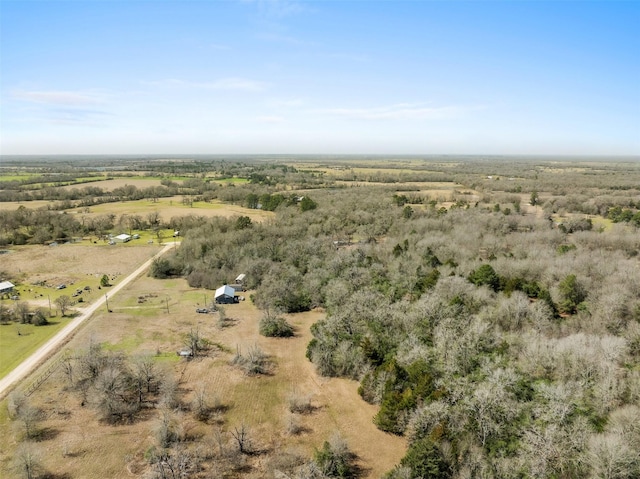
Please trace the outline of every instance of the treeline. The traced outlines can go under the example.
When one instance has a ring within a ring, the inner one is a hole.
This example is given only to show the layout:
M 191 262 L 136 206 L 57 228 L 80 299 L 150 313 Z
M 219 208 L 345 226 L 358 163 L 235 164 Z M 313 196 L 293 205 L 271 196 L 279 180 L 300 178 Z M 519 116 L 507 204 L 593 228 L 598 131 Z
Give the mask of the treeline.
M 307 354 L 322 375 L 359 379 L 362 398 L 381 407 L 374 421 L 381 430 L 409 436 L 411 448 L 389 478 L 447 477 L 598 477 L 611 462 L 628 478 L 638 476 L 640 373 L 640 275 L 637 267 L 640 239 L 637 228 L 624 223 L 605 233 L 577 228 L 571 233 L 554 227 L 548 220 L 473 205 L 447 210 L 413 207 L 410 212 L 387 190 L 370 188 L 314 192 L 317 208 L 302 212 L 299 206 L 280 204 L 275 222 L 239 226 L 238 219 L 212 219 L 189 229 L 178 251 L 166 260 L 171 274 L 185 275 L 191 285 L 215 288 L 244 271 L 255 302 L 261 309 L 294 312 L 324 306 L 327 317 L 315 325 Z

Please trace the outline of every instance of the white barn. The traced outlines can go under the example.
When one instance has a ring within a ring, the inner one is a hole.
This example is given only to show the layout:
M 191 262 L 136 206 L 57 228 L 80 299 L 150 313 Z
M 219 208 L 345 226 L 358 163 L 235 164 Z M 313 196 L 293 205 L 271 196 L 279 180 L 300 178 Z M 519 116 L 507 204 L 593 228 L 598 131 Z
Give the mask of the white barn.
M 235 289 L 228 285 L 224 285 L 216 289 L 215 296 L 215 302 L 218 304 L 230 304 L 235 302 Z
M 0 282 L 0 294 L 3 294 L 12 292 L 15 285 L 8 281 L 2 281 L 4 282 Z

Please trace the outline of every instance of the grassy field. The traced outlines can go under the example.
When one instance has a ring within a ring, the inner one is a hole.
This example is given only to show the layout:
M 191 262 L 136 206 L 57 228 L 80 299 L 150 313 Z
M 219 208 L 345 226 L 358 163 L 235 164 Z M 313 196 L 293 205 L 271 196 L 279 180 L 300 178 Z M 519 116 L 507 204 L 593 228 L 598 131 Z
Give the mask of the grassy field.
M 248 460 L 253 477 L 264 477 L 269 458 L 292 449 L 310 457 L 315 449 L 337 431 L 346 439 L 365 469 L 364 477 L 377 478 L 399 461 L 406 449 L 406 439 L 379 432 L 371 420 L 378 408 L 367 404 L 357 395 L 357 382 L 341 379 L 319 377 L 304 355 L 310 337 L 310 326 L 325 315 L 320 310 L 288 316 L 296 328 L 296 337 L 288 339 L 265 338 L 258 334 L 258 324 L 261 314 L 250 301 L 226 306 L 230 326 L 218 328 L 215 314 L 196 314 L 195 308 L 211 301 L 212 291 L 190 288 L 183 279 L 159 280 L 142 276 L 109 303 L 113 313 L 101 311 L 81 329 L 67 348 L 79 354 L 92 341 L 101 343 L 108 351 L 121 351 L 129 355 L 152 354 L 159 366 L 180 377 L 181 402 L 188 404 L 197 388 L 204 387 L 210 397 L 218 396 L 227 410 L 213 423 L 200 423 L 187 412 L 182 413 L 182 422 L 189 436 L 205 444 L 213 444 L 216 429 L 224 433 L 243 423 L 249 428 L 254 446 L 264 452 Z M 61 477 L 104 478 L 142 477 L 148 466 L 144 456 L 155 443 L 153 433 L 159 413 L 151 408 L 132 424 L 109 426 L 100 423 L 92 407 L 81 407 L 79 394 L 68 389 L 62 371 L 58 371 L 32 396 L 39 406 L 50 411 L 52 404 L 59 404 L 40 426 L 50 433 L 38 444 L 45 467 Z M 249 377 L 229 363 L 237 350 L 244 351 L 259 345 L 270 357 L 273 372 L 266 376 Z M 286 432 L 287 398 L 294 391 L 310 397 L 315 410 L 310 414 L 298 416 L 303 433 L 294 436 Z M 180 360 L 174 352 L 182 347 L 186 334 L 194 327 L 214 345 L 203 357 L 192 361 Z M 12 453 L 20 437 L 13 422 L 0 419 L 0 471 L 9 471 Z
M 129 246 L 121 244 L 114 246 L 87 243 L 85 244 L 67 244 L 54 247 L 44 246 L 24 246 L 11 248 L 10 253 L 2 255 L 2 266 L 5 271 L 13 272 L 19 279 L 14 279 L 15 291 L 22 301 L 27 303 L 31 309 L 44 308 L 56 313 L 55 301 L 60 296 L 65 295 L 72 296 L 76 290 L 82 290 L 82 294 L 76 296 L 74 308 L 79 308 L 89 303 L 109 290 L 100 288 L 100 279 L 105 273 L 114 285 L 158 250 L 158 245 L 141 244 Z M 31 325 L 0 325 L 0 377 L 5 376 L 18 364 L 55 334 L 69 320 L 58 315 L 49 326 L 35 327 Z M 2 303 L 11 309 L 16 301 L 3 298 Z M 56 288 L 63 283 L 67 287 L 63 289 Z M 16 328 L 21 332 L 19 337 Z M 89 287 L 90 291 L 84 290 Z
M 26 358 L 34 352 L 68 323 L 72 318 L 55 317 L 50 319 L 50 324 L 45 326 L 34 326 L 30 324 L 19 324 L 15 323 L 0 325 L 0 379 L 5 376 Z
M 19 181 L 26 180 L 33 177 L 34 176 L 38 176 L 34 174 L 4 174 L 0 173 L 0 182 L 7 181 L 5 182 L 12 181 Z
M 174 217 L 191 215 L 212 217 L 217 216 L 229 217 L 237 215 L 249 216 L 254 221 L 259 221 L 273 217 L 274 213 L 260 210 L 246 208 L 236 205 L 231 205 L 216 201 L 208 202 L 194 202 L 189 205 L 182 203 L 183 196 L 176 196 L 165 198 L 161 198 L 156 201 L 142 200 L 102 204 L 91 207 L 89 213 L 85 212 L 84 207 L 69 211 L 78 215 L 90 217 L 91 215 L 112 214 L 120 215 L 125 214 L 145 216 L 149 213 L 157 211 L 163 220 L 167 221 Z

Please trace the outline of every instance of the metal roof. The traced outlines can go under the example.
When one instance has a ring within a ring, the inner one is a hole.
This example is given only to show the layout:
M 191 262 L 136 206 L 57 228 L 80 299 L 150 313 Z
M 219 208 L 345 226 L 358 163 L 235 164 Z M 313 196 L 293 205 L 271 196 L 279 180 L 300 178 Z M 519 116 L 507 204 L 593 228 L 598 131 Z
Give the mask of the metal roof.
M 235 289 L 228 285 L 224 285 L 216 289 L 215 296 L 215 298 L 217 298 L 224 295 L 232 297 L 236 296 L 235 295 Z

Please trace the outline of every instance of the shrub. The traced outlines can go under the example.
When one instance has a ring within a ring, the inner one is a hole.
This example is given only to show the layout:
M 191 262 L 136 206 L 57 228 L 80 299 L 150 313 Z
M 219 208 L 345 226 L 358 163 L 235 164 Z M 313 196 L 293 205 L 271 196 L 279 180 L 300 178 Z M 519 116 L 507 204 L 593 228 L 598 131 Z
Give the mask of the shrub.
M 350 478 L 356 476 L 356 470 L 354 464 L 355 455 L 349 449 L 345 441 L 339 436 L 335 436 L 329 441 L 325 441 L 321 450 L 315 450 L 314 460 L 324 475 L 328 477 Z
M 267 374 L 269 371 L 269 362 L 268 357 L 264 351 L 257 346 L 254 346 L 249 349 L 246 355 L 242 354 L 239 347 L 234 358 L 231 363 L 238 366 L 247 374 L 250 375 Z
M 293 413 L 305 414 L 312 412 L 314 408 L 311 403 L 311 399 L 309 395 L 302 395 L 301 393 L 295 392 L 290 393 L 288 397 L 288 401 L 289 411 Z
M 284 318 L 275 316 L 266 315 L 260 320 L 259 329 L 260 334 L 267 337 L 290 337 L 294 335 L 294 331 L 293 328 Z
M 500 286 L 500 278 L 491 265 L 487 264 L 482 264 L 478 269 L 474 271 L 469 275 L 468 280 L 477 286 L 486 285 L 495 291 L 498 291 Z
M 401 461 L 400 465 L 411 469 L 410 478 L 414 479 L 423 478 L 441 479 L 449 478 L 451 475 L 449 468 L 437 446 L 431 438 L 425 437 L 412 443 L 406 455 Z

